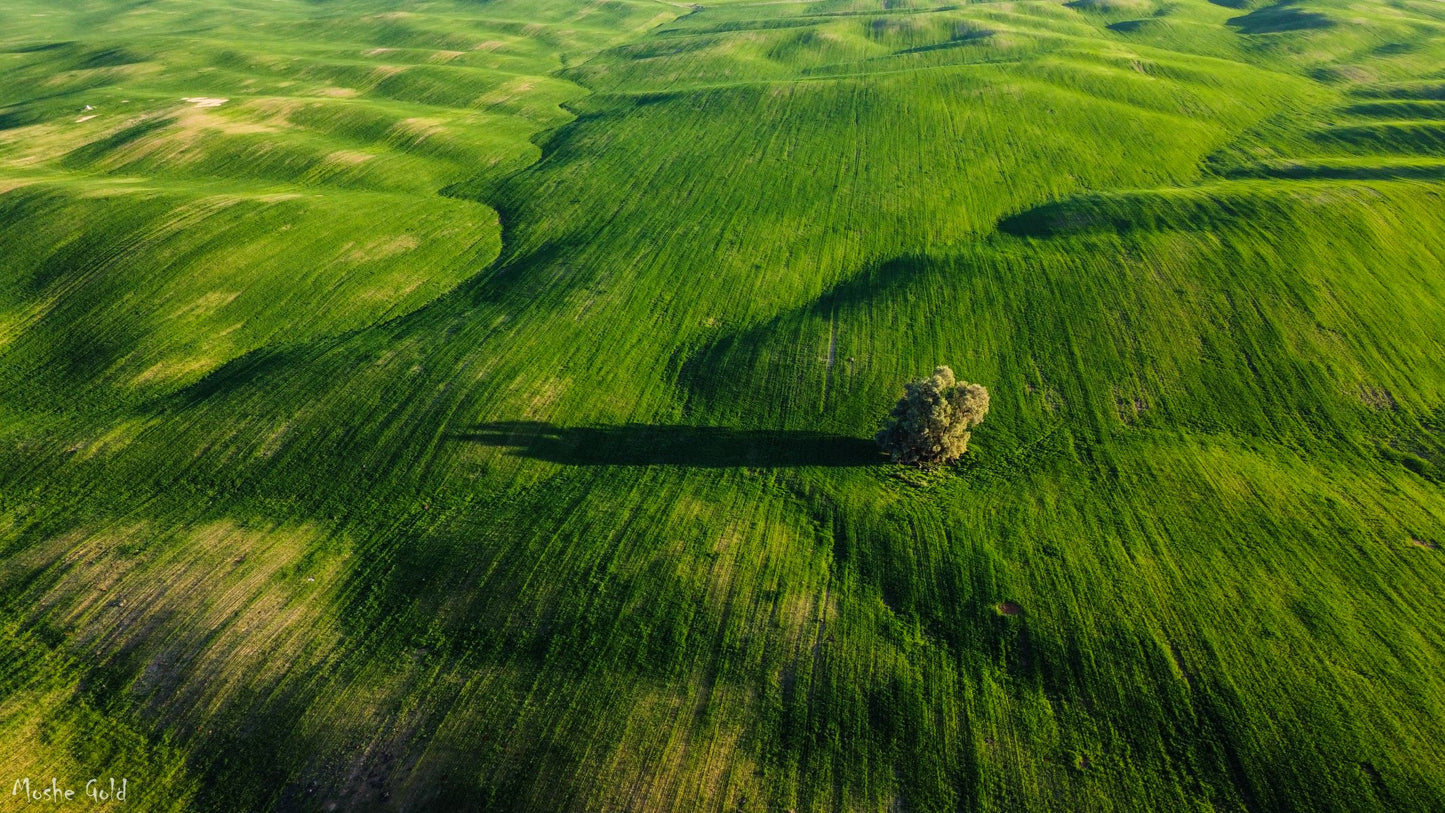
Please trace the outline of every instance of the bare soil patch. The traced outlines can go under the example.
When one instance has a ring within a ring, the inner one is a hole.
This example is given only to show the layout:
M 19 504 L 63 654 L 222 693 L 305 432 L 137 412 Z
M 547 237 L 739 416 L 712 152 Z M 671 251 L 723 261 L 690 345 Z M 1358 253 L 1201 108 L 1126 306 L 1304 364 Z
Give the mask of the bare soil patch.
M 359 151 L 347 150 L 343 150 L 329 153 L 325 159 L 327 163 L 343 166 L 357 166 L 372 160 L 375 156 L 372 154 Z
M 1390 411 L 1398 409 L 1398 404 L 1390 391 L 1384 388 L 1363 386 L 1359 393 L 1359 397 L 1365 404 L 1378 411 Z
M 421 244 L 417 237 L 408 234 L 404 234 L 389 238 L 383 238 L 353 249 L 345 257 L 346 261 L 353 263 L 382 260 L 415 250 Z
M 1022 614 L 1022 609 L 1019 604 L 1009 601 L 1004 601 L 996 605 L 996 610 L 1000 615 L 1009 616 L 1018 616 Z

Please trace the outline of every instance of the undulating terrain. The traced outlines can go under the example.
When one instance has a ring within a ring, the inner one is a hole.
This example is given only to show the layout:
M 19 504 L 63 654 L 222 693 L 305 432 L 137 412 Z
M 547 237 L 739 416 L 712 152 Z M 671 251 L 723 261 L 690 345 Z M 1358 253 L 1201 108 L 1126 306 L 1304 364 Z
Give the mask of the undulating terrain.
M 122 810 L 875 811 L 1442 811 L 1445 798 L 1445 4 L 1435 0 L 1026 0 L 937 5 L 921 0 L 672 3 L 656 0 L 5 0 L 0 5 L 0 782 L 128 778 Z M 993 409 L 960 465 L 928 474 L 889 464 L 870 439 L 904 384 L 939 363 L 991 389 Z

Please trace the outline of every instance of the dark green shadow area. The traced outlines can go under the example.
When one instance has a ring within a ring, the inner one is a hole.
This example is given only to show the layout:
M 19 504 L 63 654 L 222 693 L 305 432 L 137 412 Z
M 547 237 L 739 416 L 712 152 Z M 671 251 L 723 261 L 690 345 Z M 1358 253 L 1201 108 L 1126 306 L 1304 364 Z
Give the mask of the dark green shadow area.
M 775 431 L 675 425 L 628 424 L 615 426 L 559 427 L 547 423 L 522 421 L 478 424 L 448 436 L 450 440 L 508 449 L 508 454 L 568 465 L 591 466 L 605 465 L 626 466 L 669 465 L 703 468 L 723 468 L 745 466 L 784 468 L 810 466 L 838 467 L 865 466 L 884 462 L 883 454 L 871 440 L 809 431 Z
M 1226 173 L 1227 178 L 1274 178 L 1300 180 L 1384 181 L 1395 180 L 1420 180 L 1427 181 L 1445 179 L 1445 165 L 1433 164 L 1416 164 L 1381 166 L 1337 165 L 1297 163 L 1293 164 L 1268 165 L 1243 167 Z
M 1258 9 L 1248 14 L 1227 20 L 1226 24 L 1247 35 L 1259 35 L 1331 28 L 1336 24 L 1326 15 L 1315 12 L 1307 11 L 1295 7 L 1292 2 L 1284 2 Z

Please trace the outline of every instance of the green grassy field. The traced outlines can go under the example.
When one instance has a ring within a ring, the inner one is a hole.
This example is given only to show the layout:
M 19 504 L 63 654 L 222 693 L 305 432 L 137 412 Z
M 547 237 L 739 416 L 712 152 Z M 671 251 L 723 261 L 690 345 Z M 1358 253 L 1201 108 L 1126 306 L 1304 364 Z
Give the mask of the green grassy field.
M 1445 810 L 1445 6 L 1435 0 L 1028 0 L 935 5 L 920 0 L 674 3 L 651 0 L 81 0 L 0 4 L 0 809 L 26 809 L 9 783 L 127 778 L 129 798 L 89 809 L 189 810 L 846 811 Z M 993 409 L 958 467 L 928 474 L 890 466 L 869 440 L 904 384 L 939 363 L 991 389 Z

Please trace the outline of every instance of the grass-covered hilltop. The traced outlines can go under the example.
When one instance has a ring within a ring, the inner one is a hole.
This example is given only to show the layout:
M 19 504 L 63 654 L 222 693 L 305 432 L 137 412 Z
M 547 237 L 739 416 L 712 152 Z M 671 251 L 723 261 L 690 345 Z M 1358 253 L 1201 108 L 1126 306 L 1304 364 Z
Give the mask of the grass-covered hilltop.
M 166 811 L 1445 811 L 1445 4 L 1434 0 L 1027 0 L 936 5 L 925 0 L 714 1 L 610 0 L 5 0 L 0 5 L 0 809 L 37 809 L 11 783 L 76 789 L 67 809 Z M 906 385 L 942 365 L 987 388 L 989 411 L 957 463 L 924 471 L 890 462 L 872 440 Z M 124 801 L 84 799 L 86 781 L 126 780 Z

